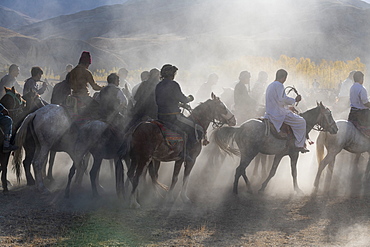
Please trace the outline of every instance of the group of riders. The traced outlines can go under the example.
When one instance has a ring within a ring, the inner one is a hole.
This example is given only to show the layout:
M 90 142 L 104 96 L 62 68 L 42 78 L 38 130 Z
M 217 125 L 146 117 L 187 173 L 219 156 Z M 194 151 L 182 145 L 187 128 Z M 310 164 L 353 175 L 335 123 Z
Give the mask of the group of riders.
M 206 131 L 201 128 L 190 119 L 182 114 L 179 104 L 185 105 L 194 100 L 192 95 L 185 96 L 179 84 L 174 80 L 177 72 L 178 68 L 170 64 L 166 64 L 159 70 L 154 68 L 148 73 L 147 78 L 135 89 L 135 96 L 131 99 L 124 89 L 120 89 L 120 76 L 116 73 L 111 73 L 107 78 L 107 86 L 102 86 L 96 83 L 92 74 L 88 69 L 92 61 L 90 53 L 85 51 L 81 55 L 77 66 L 73 68 L 71 66 L 63 81 L 55 85 L 52 94 L 51 103 L 65 106 L 69 111 L 72 118 L 76 121 L 80 119 L 100 119 L 108 123 L 113 128 L 123 129 L 127 131 L 143 121 L 150 119 L 155 119 L 181 130 L 186 139 L 186 151 L 199 140 Z M 281 69 L 276 72 L 275 80 L 267 86 L 265 93 L 265 117 L 273 124 L 279 135 L 285 136 L 280 130 L 284 122 L 291 127 L 295 140 L 295 150 L 303 153 L 310 152 L 306 147 L 306 121 L 290 107 L 303 98 L 299 94 L 294 98 L 287 96 L 283 87 L 288 75 L 287 70 Z M 355 71 L 353 75 L 353 80 L 350 90 L 350 108 L 349 121 L 353 122 L 362 126 L 368 126 L 370 115 L 370 104 L 366 90 L 363 86 L 364 74 L 360 71 Z M 249 71 L 242 71 L 239 78 L 239 82 L 235 87 L 234 96 L 235 112 L 244 112 L 250 102 L 247 86 L 251 77 Z M 0 104 L 0 127 L 4 134 L 3 152 L 9 152 L 19 147 L 11 144 L 12 130 L 12 121 L 6 108 Z M 48 86 L 46 81 L 40 86 L 36 83 L 40 81 L 43 72 L 40 67 L 33 67 L 31 71 L 31 77 L 24 82 L 23 95 L 32 90 L 42 95 Z M 11 64 L 8 74 L 0 80 L 1 91 L 0 96 L 4 96 L 3 87 L 15 87 L 17 91 L 21 89 L 15 78 L 19 75 L 19 67 Z M 91 97 L 89 93 L 88 84 L 93 89 L 100 92 Z M 267 80 L 267 72 L 260 74 L 261 80 Z M 132 107 L 127 106 L 134 101 Z M 213 82 L 218 78 L 212 77 Z

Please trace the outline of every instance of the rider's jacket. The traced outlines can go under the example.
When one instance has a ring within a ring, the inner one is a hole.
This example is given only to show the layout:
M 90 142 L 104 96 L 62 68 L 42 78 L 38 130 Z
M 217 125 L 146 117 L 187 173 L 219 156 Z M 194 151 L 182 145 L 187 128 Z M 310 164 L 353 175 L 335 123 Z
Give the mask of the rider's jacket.
M 183 103 L 187 103 L 191 100 L 183 94 L 181 90 L 180 85 L 175 81 L 168 79 L 164 79 L 158 83 L 155 90 L 155 95 L 156 101 L 158 108 L 158 114 L 160 115 L 173 114 L 180 113 L 179 104 L 179 102 Z
M 72 90 L 72 95 L 77 96 L 89 96 L 89 94 L 87 84 L 88 82 L 92 87 L 93 89 L 97 91 L 102 89 L 102 87 L 97 84 L 94 80 L 92 75 L 91 72 L 82 65 L 77 65 L 70 73 L 70 81 L 69 79 L 70 86 Z

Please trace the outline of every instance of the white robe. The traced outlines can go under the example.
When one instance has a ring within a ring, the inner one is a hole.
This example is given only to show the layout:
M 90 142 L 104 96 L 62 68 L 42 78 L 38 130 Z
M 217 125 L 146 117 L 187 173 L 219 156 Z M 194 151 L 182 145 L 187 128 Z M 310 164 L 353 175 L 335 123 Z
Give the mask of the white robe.
M 292 127 L 293 133 L 296 139 L 295 144 L 298 147 L 303 147 L 306 139 L 306 123 L 304 119 L 300 116 L 294 113 L 285 107 L 295 104 L 295 99 L 287 96 L 285 93 L 283 84 L 278 81 L 274 81 L 267 87 L 266 94 L 266 111 L 265 118 L 268 118 L 273 124 L 276 130 L 280 131 L 283 122 L 287 124 Z

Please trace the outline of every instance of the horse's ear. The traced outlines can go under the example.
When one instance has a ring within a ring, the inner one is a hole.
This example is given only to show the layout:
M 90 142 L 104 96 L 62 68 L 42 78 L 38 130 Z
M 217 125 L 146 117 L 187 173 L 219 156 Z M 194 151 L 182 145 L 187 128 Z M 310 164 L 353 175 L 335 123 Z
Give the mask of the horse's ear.
M 14 86 L 12 86 L 11 91 L 15 93 L 15 89 Z
M 317 102 L 316 100 L 317 106 L 319 106 L 318 100 Z
M 216 97 L 214 93 L 212 91 L 211 93 L 211 98 L 213 101 Z
M 324 107 L 324 104 L 323 106 L 322 101 L 320 101 L 320 106 Z

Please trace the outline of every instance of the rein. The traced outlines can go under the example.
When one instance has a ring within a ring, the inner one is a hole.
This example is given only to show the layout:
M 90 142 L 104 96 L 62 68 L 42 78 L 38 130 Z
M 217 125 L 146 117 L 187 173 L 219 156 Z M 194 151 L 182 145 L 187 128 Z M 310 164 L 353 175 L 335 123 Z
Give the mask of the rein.
M 306 122 L 309 128 L 308 127 L 307 132 L 312 129 L 317 131 L 321 131 L 322 132 L 327 130 L 321 125 L 323 125 L 325 124 L 327 128 L 330 128 L 336 122 L 334 122 L 331 124 L 330 125 L 328 121 L 324 116 L 325 114 L 321 108 L 320 107 L 320 111 L 318 115 L 314 124 L 308 124 L 308 123 L 307 119 Z M 323 124 L 321 123 L 323 118 L 324 118 L 325 123 Z

